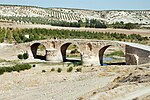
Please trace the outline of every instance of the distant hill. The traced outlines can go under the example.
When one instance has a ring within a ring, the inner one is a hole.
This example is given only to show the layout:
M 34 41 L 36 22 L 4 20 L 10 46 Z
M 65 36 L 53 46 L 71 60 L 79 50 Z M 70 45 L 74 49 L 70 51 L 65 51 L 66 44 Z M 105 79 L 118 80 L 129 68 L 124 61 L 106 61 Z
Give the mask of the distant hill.
M 84 21 L 87 19 L 96 19 L 104 22 L 107 23 L 122 22 L 127 23 L 132 22 L 130 23 L 146 24 L 146 25 L 150 24 L 150 10 L 104 10 L 100 11 L 92 10 L 74 9 L 68 8 L 44 8 L 32 6 L 28 6 L 12 5 L 0 5 L 0 21 L 12 22 L 21 23 L 32 23 L 49 24 L 49 22 L 53 20 L 58 21 L 77 22 L 80 20 Z

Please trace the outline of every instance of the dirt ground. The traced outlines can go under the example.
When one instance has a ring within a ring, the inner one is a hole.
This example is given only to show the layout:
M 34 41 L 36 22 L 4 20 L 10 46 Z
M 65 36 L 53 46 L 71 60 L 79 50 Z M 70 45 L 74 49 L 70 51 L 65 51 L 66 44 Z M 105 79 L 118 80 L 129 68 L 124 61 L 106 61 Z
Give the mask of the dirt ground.
M 89 66 L 77 66 L 73 67 L 73 71 L 71 72 L 67 72 L 67 68 L 71 67 L 73 65 L 52 65 L 48 63 L 35 63 L 37 62 L 31 64 L 37 65 L 28 70 L 19 72 L 4 73 L 3 75 L 0 75 L 0 99 L 3 100 L 30 100 L 28 99 L 37 100 L 111 100 L 138 100 L 137 98 L 148 100 L 150 93 L 150 71 L 149 64 L 141 66 L 106 66 L 102 67 L 96 66 L 91 67 Z M 62 72 L 58 74 L 57 70 L 58 68 L 62 68 Z M 77 67 L 78 68 L 82 68 L 82 72 L 76 72 Z M 54 70 L 56 71 L 51 71 L 52 68 L 56 69 Z M 45 69 L 45 72 L 41 71 Z
M 114 29 L 110 28 L 104 29 L 88 28 L 81 28 L 67 27 L 61 27 L 57 26 L 45 25 L 33 24 L 35 25 L 31 24 L 28 24 L 22 25 L 11 23 L 4 23 L 0 22 L 0 26 L 2 27 L 6 27 L 19 28 L 42 28 L 53 29 L 57 29 L 72 30 L 84 31 L 97 32 L 114 32 L 118 33 L 131 34 L 139 34 L 143 36 L 150 36 L 150 30 L 148 29 L 134 29 L 130 30 L 124 29 Z

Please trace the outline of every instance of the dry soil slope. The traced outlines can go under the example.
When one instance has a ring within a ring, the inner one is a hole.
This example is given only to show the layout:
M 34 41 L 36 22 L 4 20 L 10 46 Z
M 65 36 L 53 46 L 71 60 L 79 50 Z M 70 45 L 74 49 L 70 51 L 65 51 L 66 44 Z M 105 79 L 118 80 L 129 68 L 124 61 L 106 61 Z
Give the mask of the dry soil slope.
M 97 11 L 93 10 L 73 9 L 67 8 L 43 8 L 39 7 L 25 6 L 16 6 L 4 5 L 0 5 L 0 19 L 2 20 L 6 20 L 1 18 L 3 17 L 7 17 L 11 16 L 18 17 L 37 17 L 46 18 L 50 20 L 60 20 L 72 22 L 77 22 L 75 21 L 81 20 L 85 21 L 87 19 L 96 19 L 109 23 L 119 22 L 122 21 L 126 23 L 130 22 L 134 23 L 145 24 L 150 24 L 150 10 L 133 10 L 135 11 L 129 10 L 108 10 L 101 10 Z

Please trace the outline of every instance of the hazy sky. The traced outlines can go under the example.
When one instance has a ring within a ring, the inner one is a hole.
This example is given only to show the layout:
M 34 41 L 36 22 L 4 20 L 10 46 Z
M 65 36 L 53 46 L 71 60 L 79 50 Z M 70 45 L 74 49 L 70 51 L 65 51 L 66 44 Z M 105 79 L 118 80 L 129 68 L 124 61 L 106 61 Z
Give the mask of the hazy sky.
M 7 4 L 24 5 L 28 5 L 44 7 L 56 7 L 73 8 L 90 9 L 103 10 L 150 10 L 150 0 L 0 0 L 0 4 Z

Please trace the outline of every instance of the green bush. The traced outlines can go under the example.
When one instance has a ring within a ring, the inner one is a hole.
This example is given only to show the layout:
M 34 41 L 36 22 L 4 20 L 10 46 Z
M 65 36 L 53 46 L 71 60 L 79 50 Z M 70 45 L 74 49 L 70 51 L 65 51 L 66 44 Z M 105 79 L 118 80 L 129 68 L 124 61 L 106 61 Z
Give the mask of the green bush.
M 13 71 L 15 71 L 20 72 L 21 68 L 20 65 L 16 65 L 14 66 L 13 67 Z
M 0 69 L 0 75 L 4 73 L 5 71 L 3 67 L 1 68 Z
M 23 59 L 23 55 L 22 54 L 18 54 L 18 58 L 21 59 Z
M 60 68 L 58 68 L 57 71 L 59 73 L 63 70 Z
M 13 71 L 21 72 L 19 71 L 23 70 L 27 70 L 31 68 L 31 65 L 27 64 L 18 64 L 14 66 L 13 67 Z
M 51 71 L 55 71 L 55 68 L 52 68 Z
M 5 72 L 12 72 L 13 70 L 13 68 L 11 67 L 5 67 Z
M 82 70 L 82 68 L 78 68 L 77 67 L 76 72 L 81 72 Z
M 31 65 L 27 64 L 18 64 L 12 67 L 1 67 L 0 70 L 0 75 L 4 73 L 5 72 L 10 72 L 15 71 L 19 72 L 25 70 L 27 70 L 31 68 Z
M 67 72 L 72 72 L 73 68 L 74 67 L 69 67 L 67 70 Z
M 29 55 L 27 51 L 26 53 L 20 54 L 18 54 L 18 58 L 21 59 L 28 59 Z
M 23 58 L 26 59 L 28 59 L 29 55 L 27 51 L 26 53 L 23 54 Z

